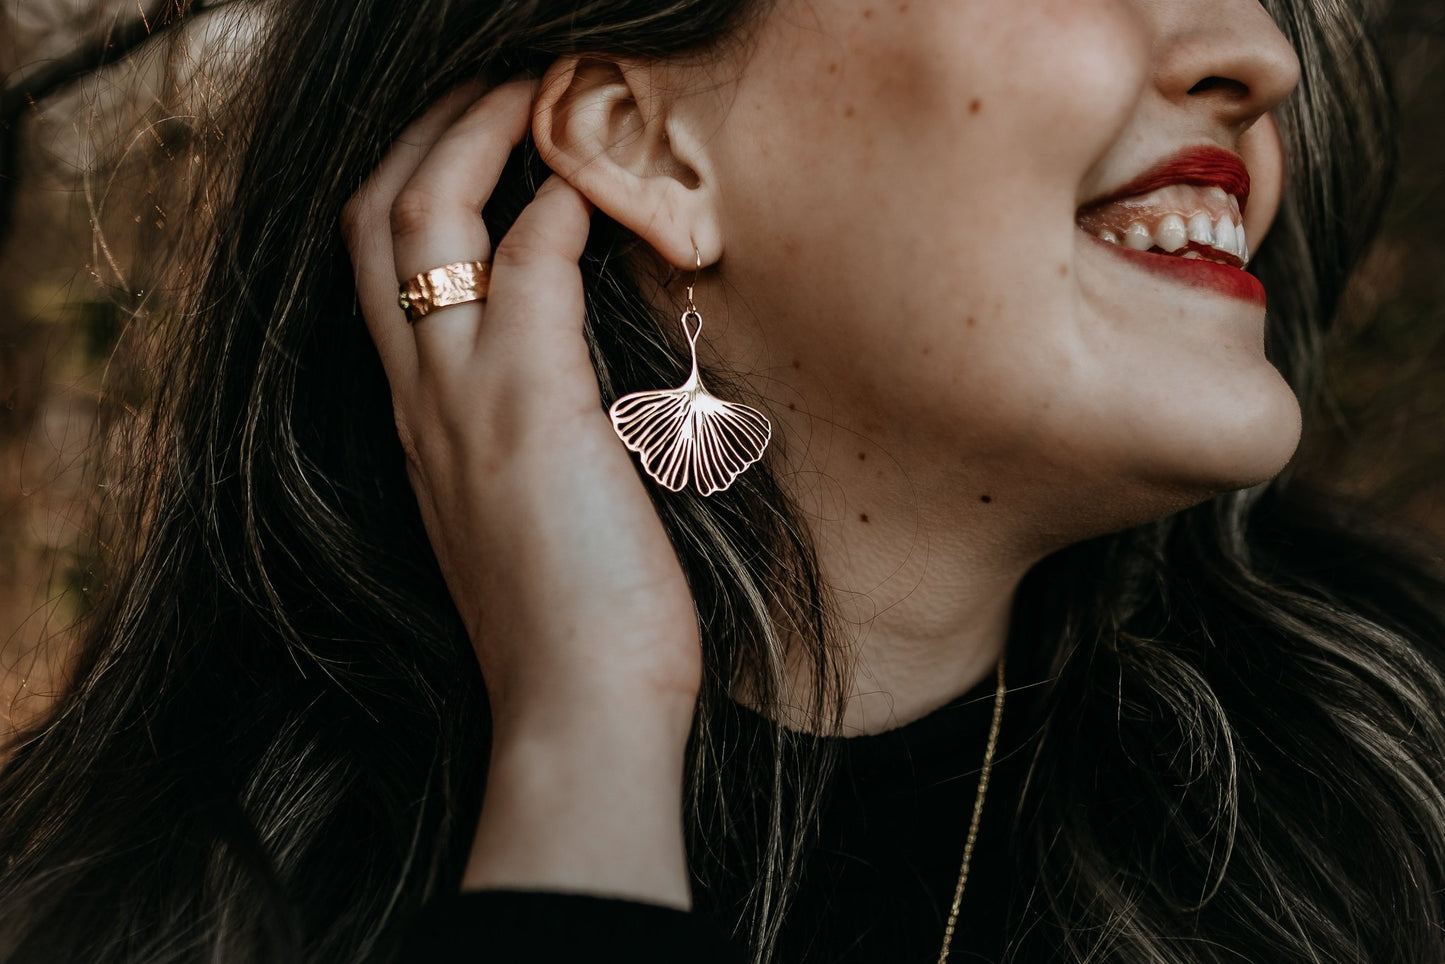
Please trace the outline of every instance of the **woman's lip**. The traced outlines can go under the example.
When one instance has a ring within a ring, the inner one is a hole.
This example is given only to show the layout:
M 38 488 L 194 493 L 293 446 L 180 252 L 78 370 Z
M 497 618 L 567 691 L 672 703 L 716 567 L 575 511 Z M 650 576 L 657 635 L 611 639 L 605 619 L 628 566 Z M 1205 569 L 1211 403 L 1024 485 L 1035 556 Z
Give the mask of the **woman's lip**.
M 1084 208 L 1095 208 L 1122 198 L 1145 194 L 1158 188 L 1176 184 L 1189 184 L 1203 186 L 1217 186 L 1237 198 L 1241 214 L 1246 210 L 1250 189 L 1250 179 L 1247 169 L 1238 155 L 1219 147 L 1211 145 L 1184 149 L 1165 159 L 1136 179 L 1112 192 L 1106 197 L 1096 199 L 1086 204 Z
M 1224 294 L 1263 307 L 1267 303 L 1264 285 L 1253 275 L 1241 269 L 1205 259 L 1186 259 L 1179 256 L 1141 251 L 1105 241 L 1080 228 L 1079 233 L 1110 253 L 1143 268 L 1176 282 Z

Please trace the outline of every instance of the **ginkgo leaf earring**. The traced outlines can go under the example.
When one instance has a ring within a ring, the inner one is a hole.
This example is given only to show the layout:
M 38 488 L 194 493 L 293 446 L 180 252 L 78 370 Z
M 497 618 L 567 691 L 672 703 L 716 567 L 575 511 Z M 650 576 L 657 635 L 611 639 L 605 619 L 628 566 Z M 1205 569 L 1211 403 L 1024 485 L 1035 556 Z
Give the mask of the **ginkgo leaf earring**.
M 742 472 L 760 459 L 771 437 L 771 424 L 761 412 L 742 404 L 724 401 L 709 393 L 700 380 L 696 344 L 703 320 L 693 301 L 694 284 L 687 285 L 687 303 L 680 319 L 691 353 L 691 375 L 677 389 L 636 392 L 620 397 L 608 411 L 617 434 L 629 449 L 639 454 L 643 468 L 656 482 L 673 491 L 681 491 L 691 481 L 703 497 L 727 489 Z M 697 251 L 697 269 L 700 273 L 701 259 Z

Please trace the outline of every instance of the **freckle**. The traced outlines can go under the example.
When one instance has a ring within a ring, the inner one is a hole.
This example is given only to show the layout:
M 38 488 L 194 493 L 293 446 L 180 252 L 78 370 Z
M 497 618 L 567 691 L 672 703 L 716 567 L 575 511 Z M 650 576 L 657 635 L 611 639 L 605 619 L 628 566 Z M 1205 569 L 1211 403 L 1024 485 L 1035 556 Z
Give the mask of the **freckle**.
M 1068 268 L 1067 264 L 1061 264 L 1059 267 L 1059 275 L 1062 277 L 1066 277 L 1068 274 Z
M 858 455 L 858 461 L 866 461 L 866 453 L 860 452 Z
M 838 63 L 830 63 L 827 67 L 827 73 L 836 73 L 838 69 Z
M 980 110 L 982 105 L 979 99 L 975 98 L 970 101 L 969 106 L 969 112 L 972 114 L 977 114 Z
M 843 116 L 850 117 L 854 115 L 854 107 L 851 105 L 847 105 L 843 112 Z
M 791 363 L 792 368 L 795 370 L 801 370 L 801 364 L 799 359 L 794 358 Z
M 901 3 L 898 9 L 900 14 L 908 12 L 909 7 L 909 3 Z
M 865 8 L 862 13 L 863 19 L 869 19 L 873 16 L 873 12 L 871 8 Z
M 966 325 L 969 327 L 975 327 L 977 323 L 975 318 L 969 315 L 966 319 Z
M 992 502 L 992 496 L 985 494 L 980 496 L 980 501 L 986 504 Z
M 931 346 L 923 346 L 920 353 L 924 356 L 927 356 L 931 354 Z
M 870 521 L 867 514 L 859 514 L 859 521 L 866 524 Z
M 791 410 L 796 410 L 796 407 L 795 403 L 788 403 L 788 409 Z

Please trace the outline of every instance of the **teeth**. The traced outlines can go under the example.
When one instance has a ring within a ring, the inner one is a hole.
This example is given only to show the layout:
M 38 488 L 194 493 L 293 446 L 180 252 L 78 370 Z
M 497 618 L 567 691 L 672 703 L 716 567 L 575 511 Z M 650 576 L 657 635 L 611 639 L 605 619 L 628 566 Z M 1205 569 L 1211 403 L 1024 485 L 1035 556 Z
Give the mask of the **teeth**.
M 1214 232 L 1209 216 L 1204 213 L 1198 213 L 1189 219 L 1187 227 L 1188 239 L 1193 242 L 1212 246 L 1214 242 Z
M 1215 231 L 1216 241 L 1213 246 L 1239 257 L 1240 252 L 1237 246 L 1238 242 L 1237 233 L 1234 225 L 1228 217 L 1221 216 L 1215 224 Z
M 1180 252 L 1191 242 L 1209 246 L 1244 261 L 1248 260 L 1248 248 L 1242 224 L 1237 224 L 1225 215 L 1212 224 L 1207 213 L 1196 213 L 1186 221 L 1182 215 L 1171 213 L 1162 217 L 1152 231 L 1146 221 L 1132 221 L 1124 231 L 1122 237 L 1113 229 L 1106 227 L 1098 228 L 1097 237 L 1111 244 L 1122 244 L 1134 250 L 1146 251 L 1154 247 L 1170 253 Z M 1196 252 L 1184 252 L 1183 257 L 1198 258 L 1204 256 Z
M 1189 250 L 1182 257 L 1183 259 L 1194 260 L 1203 260 L 1203 256 L 1196 250 Z
M 1156 241 L 1159 247 L 1171 253 L 1177 251 L 1185 246 L 1188 240 L 1186 225 L 1182 217 L 1176 214 L 1169 214 L 1161 219 L 1154 233 Z
M 1105 242 L 1144 252 L 1167 253 L 1180 258 L 1193 248 L 1205 259 L 1228 264 L 1247 262 L 1249 246 L 1244 234 L 1238 199 L 1219 186 L 1179 185 L 1166 186 L 1141 195 L 1083 207 L 1077 214 L 1077 225 Z

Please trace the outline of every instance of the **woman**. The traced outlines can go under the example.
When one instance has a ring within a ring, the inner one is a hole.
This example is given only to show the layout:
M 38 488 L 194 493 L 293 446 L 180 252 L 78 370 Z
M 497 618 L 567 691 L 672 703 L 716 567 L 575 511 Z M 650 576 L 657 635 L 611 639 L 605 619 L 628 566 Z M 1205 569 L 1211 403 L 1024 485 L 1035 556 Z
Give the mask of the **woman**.
M 1358 11 L 1307 2 L 827 0 L 419 4 L 338 6 L 276 2 L 233 129 L 246 131 L 208 247 L 205 276 L 166 356 L 129 560 L 52 715 L 19 742 L 0 779 L 7 961 L 727 959 L 810 960 L 1424 961 L 1445 959 L 1445 731 L 1440 572 L 1281 483 L 1341 283 L 1375 224 L 1388 175 L 1387 96 Z M 665 471 L 613 402 L 681 384 L 694 349 L 708 390 L 771 421 L 712 485 Z M 457 298 L 436 298 L 413 278 L 473 260 L 492 264 L 489 291 L 471 269 L 453 269 Z

